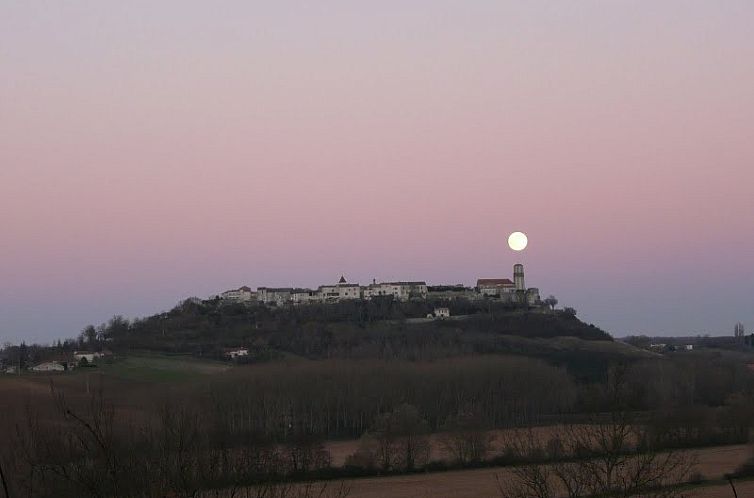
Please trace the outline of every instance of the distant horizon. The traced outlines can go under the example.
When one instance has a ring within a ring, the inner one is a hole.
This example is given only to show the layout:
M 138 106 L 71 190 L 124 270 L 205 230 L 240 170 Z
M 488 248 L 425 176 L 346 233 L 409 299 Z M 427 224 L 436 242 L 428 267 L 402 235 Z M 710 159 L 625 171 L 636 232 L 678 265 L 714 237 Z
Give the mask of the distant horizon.
M 0 289 L 0 341 L 42 342 L 75 335 L 88 323 L 101 323 L 114 315 L 143 316 L 193 294 L 204 295 L 244 282 L 315 284 L 344 273 L 351 280 L 428 277 L 434 282 L 467 282 L 507 274 L 518 258 L 527 266 L 527 280 L 613 335 L 727 333 L 739 321 L 754 331 L 754 86 L 754 1 L 577 2 L 418 1 L 357 4 L 340 0 L 324 3 L 226 1 L 221 7 L 199 0 L 71 2 L 3 2 L 0 6 Z M 529 245 L 521 255 L 510 252 L 505 239 L 514 229 L 528 233 Z

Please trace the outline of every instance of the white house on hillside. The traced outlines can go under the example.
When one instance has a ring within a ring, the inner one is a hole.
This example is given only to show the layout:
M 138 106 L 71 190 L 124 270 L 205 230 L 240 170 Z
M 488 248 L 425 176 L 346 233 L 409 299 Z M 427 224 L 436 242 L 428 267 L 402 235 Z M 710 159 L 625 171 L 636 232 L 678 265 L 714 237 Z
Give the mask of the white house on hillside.
M 433 313 L 428 314 L 426 318 L 432 318 L 441 319 L 448 318 L 451 316 L 450 311 L 450 309 L 446 307 L 439 307 L 434 309 Z
M 305 288 L 297 288 L 292 290 L 291 295 L 291 301 L 295 304 L 303 304 L 320 302 L 322 299 L 319 291 Z
M 103 353 L 98 352 L 78 351 L 73 352 L 73 357 L 77 364 L 79 362 L 83 359 L 86 359 L 88 363 L 92 363 L 98 358 L 102 357 Z
M 492 297 L 503 297 L 507 294 L 515 294 L 515 285 L 513 281 L 507 278 L 481 278 L 477 280 L 477 287 L 481 295 Z
M 257 290 L 257 299 L 261 302 L 267 304 L 274 304 L 281 305 L 291 301 L 292 295 L 294 289 L 290 288 L 275 288 L 259 287 Z
M 375 297 L 384 296 L 392 296 L 395 300 L 406 301 L 411 298 L 426 299 L 428 293 L 426 283 L 422 281 L 415 282 L 392 282 L 374 283 L 363 288 L 363 298 L 368 300 Z
M 257 299 L 257 293 L 253 291 L 249 286 L 243 286 L 237 289 L 229 290 L 224 292 L 220 295 L 221 299 L 229 301 L 240 302 L 248 302 Z
M 45 362 L 32 366 L 30 370 L 36 372 L 46 372 L 65 371 L 65 367 L 61 364 L 56 362 Z
M 341 276 L 339 282 L 334 285 L 324 285 L 317 288 L 322 302 L 345 300 L 346 299 L 361 299 L 361 287 L 357 284 L 351 284 L 347 282 L 344 276 Z
M 244 348 L 234 348 L 225 350 L 224 355 L 231 359 L 235 359 L 239 357 L 248 357 L 249 353 L 248 349 Z

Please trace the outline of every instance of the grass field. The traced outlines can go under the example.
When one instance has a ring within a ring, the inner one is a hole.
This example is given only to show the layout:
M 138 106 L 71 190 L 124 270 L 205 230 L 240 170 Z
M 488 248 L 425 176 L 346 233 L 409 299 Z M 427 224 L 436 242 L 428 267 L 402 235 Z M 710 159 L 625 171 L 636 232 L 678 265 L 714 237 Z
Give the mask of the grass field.
M 551 338 L 532 338 L 501 334 L 496 337 L 501 344 L 505 344 L 508 351 L 520 354 L 571 353 L 581 352 L 600 355 L 606 354 L 619 356 L 632 359 L 649 358 L 658 358 L 663 356 L 657 353 L 637 348 L 629 344 L 618 341 L 592 341 L 570 336 L 562 336 Z
M 15 375 L 0 375 L 0 390 L 14 386 L 25 385 L 29 386 L 41 384 L 48 385 L 50 380 L 63 385 L 76 383 L 75 379 L 90 377 L 105 376 L 128 381 L 159 382 L 178 382 L 188 380 L 193 380 L 206 375 L 213 375 L 225 372 L 233 367 L 229 364 L 224 362 L 194 358 L 186 355 L 170 355 L 151 353 L 136 353 L 115 360 L 111 363 L 100 362 L 96 367 L 86 368 L 78 368 L 70 372 L 60 373 L 36 373 L 24 372 L 21 376 Z
M 105 396 L 113 405 L 120 418 L 136 421 L 145 420 L 157 405 L 164 402 L 169 393 L 180 396 L 179 390 L 190 389 L 193 383 L 225 372 L 233 367 L 222 362 L 195 359 L 190 357 L 153 354 L 136 354 L 91 368 L 80 368 L 64 373 L 25 373 L 21 375 L 0 375 L 0 428 L 18 418 L 25 419 L 24 411 L 29 407 L 43 418 L 54 417 L 55 409 L 52 391 L 65 394 L 66 399 L 85 412 L 92 394 L 101 389 Z
M 123 379 L 138 381 L 155 382 L 178 382 L 190 380 L 194 380 L 199 377 L 225 372 L 231 368 L 229 364 L 217 361 L 202 360 L 187 356 L 174 356 L 151 354 L 139 354 L 116 360 L 112 364 L 108 364 L 98 367 L 104 374 Z

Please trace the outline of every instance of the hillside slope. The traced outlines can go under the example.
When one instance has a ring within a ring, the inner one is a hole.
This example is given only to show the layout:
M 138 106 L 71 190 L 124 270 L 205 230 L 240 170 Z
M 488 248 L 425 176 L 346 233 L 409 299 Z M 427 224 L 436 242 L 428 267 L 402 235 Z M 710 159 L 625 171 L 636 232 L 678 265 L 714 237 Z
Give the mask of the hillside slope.
M 581 322 L 576 316 L 557 311 L 511 309 L 494 302 L 399 302 L 390 300 L 344 302 L 335 304 L 277 308 L 258 305 L 230 305 L 219 302 L 185 302 L 168 312 L 131 322 L 117 317 L 99 328 L 99 334 L 115 352 L 146 350 L 174 353 L 189 353 L 199 357 L 221 359 L 225 347 L 248 347 L 252 361 L 263 361 L 286 355 L 294 355 L 310 359 L 334 358 L 428 360 L 464 355 L 509 353 L 542 357 L 566 364 L 577 362 L 591 355 L 608 358 L 625 357 L 637 359 L 647 354 L 627 345 L 615 343 L 610 335 L 595 326 Z M 426 321 L 416 320 L 438 305 L 450 306 L 454 318 L 462 315 L 463 319 Z

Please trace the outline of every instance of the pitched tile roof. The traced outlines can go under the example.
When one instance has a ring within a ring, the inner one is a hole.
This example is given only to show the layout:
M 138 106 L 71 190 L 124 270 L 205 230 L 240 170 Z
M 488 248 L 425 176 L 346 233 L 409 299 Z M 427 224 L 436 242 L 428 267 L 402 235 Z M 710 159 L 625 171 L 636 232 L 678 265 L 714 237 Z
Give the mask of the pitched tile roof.
M 513 286 L 515 285 L 510 279 L 506 278 L 499 279 L 491 278 L 483 278 L 477 280 L 477 287 L 488 286 Z

